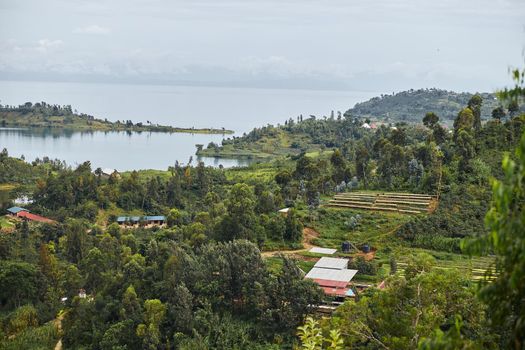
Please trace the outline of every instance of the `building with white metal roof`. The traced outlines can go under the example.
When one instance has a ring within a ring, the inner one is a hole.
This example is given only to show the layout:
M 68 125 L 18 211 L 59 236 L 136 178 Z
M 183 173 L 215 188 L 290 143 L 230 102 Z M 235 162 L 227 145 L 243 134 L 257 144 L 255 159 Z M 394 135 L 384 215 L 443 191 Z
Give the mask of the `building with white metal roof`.
M 340 282 L 344 282 L 346 286 L 349 283 L 358 271 L 350 269 L 332 269 L 313 267 L 308 273 L 305 277 L 306 278 L 317 280 L 331 281 Z
M 309 250 L 310 253 L 324 254 L 331 255 L 336 253 L 337 251 L 336 249 L 324 248 L 318 247 L 314 247 Z
M 321 257 L 320 260 L 313 266 L 316 268 L 334 269 L 339 270 L 346 269 L 348 266 L 349 259 L 338 258 L 326 257 Z

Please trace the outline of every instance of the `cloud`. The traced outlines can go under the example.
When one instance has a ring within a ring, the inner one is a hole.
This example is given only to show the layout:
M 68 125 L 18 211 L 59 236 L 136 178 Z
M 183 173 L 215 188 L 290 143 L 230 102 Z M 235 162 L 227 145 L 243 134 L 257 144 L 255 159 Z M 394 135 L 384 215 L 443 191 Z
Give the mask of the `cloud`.
M 35 49 L 40 52 L 44 53 L 59 47 L 63 45 L 63 41 L 61 40 L 52 40 L 45 38 L 47 39 L 43 39 L 39 40 Z
M 73 30 L 73 33 L 78 34 L 99 35 L 104 35 L 110 33 L 110 29 L 105 27 L 104 27 L 94 24 L 95 25 L 91 25 L 83 27 L 79 27 Z

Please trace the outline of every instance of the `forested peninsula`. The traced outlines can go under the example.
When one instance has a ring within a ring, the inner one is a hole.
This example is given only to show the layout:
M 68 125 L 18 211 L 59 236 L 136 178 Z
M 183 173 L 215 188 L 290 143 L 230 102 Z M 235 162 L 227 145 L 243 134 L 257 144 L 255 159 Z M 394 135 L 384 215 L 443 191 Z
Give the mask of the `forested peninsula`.
M 332 111 L 329 116 L 299 116 L 286 120 L 283 124 L 258 127 L 239 137 L 234 136 L 223 140 L 221 145 L 211 142 L 205 148 L 198 144 L 197 155 L 213 157 L 232 158 L 273 159 L 286 155 L 296 156 L 303 152 L 313 156 L 333 147 L 342 147 L 348 139 L 359 137 L 371 130 L 376 130 L 382 126 L 388 128 L 403 128 L 409 125 L 417 130 L 424 128 L 423 118 L 429 110 L 438 116 L 444 132 L 448 132 L 460 112 L 474 100 L 481 99 L 479 114 L 479 122 L 484 123 L 492 119 L 503 120 L 516 116 L 523 111 L 516 102 L 504 106 L 497 99 L 495 94 L 487 93 L 480 94 L 460 93 L 436 89 L 419 89 L 406 91 L 390 95 L 382 95 L 356 105 L 344 113 Z
M 64 106 L 42 102 L 33 103 L 29 102 L 18 106 L 0 105 L 0 127 L 33 128 L 62 128 L 71 130 L 86 131 L 144 131 L 174 133 L 226 134 L 233 134 L 234 131 L 223 128 L 218 129 L 214 128 L 196 128 L 192 127 L 186 128 L 176 127 L 156 124 L 149 121 L 133 123 L 131 120 L 127 120 L 112 122 L 106 119 L 99 119 L 84 113 L 79 113 L 69 105 Z

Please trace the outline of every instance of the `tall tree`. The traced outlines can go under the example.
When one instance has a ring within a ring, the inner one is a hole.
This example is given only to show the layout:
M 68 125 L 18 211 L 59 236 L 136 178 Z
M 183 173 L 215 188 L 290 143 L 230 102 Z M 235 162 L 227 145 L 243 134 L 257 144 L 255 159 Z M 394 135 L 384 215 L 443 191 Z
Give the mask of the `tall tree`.
M 143 339 L 143 349 L 148 350 L 158 350 L 162 340 L 161 337 L 160 326 L 165 317 L 166 311 L 166 307 L 159 299 L 153 299 L 151 300 L 146 300 L 144 304 L 144 310 L 143 323 L 139 324 L 136 331 L 138 336 Z
M 473 126 L 475 130 L 479 131 L 481 128 L 481 108 L 483 101 L 482 97 L 478 94 L 474 94 L 476 95 L 472 96 L 468 103 L 468 107 L 473 113 L 474 118 L 473 122 Z
M 475 252 L 492 252 L 496 253 L 495 270 L 495 280 L 484 285 L 480 292 L 480 297 L 488 306 L 488 314 L 494 329 L 497 333 L 502 335 L 503 347 L 508 348 L 520 349 L 525 348 L 525 190 L 525 132 L 516 153 L 516 161 L 507 156 L 503 161 L 504 180 L 493 180 L 493 199 L 492 206 L 487 215 L 486 220 L 489 229 L 489 233 L 471 244 L 469 248 Z

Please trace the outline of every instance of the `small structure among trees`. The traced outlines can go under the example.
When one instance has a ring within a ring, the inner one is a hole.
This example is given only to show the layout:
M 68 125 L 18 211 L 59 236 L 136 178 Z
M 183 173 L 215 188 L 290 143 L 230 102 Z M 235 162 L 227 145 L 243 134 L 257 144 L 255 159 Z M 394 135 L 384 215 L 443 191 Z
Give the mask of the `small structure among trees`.
M 157 216 L 119 216 L 116 220 L 119 225 L 134 226 L 163 226 L 166 222 L 166 217 L 161 215 Z
M 38 215 L 32 213 L 28 210 L 24 208 L 20 207 L 12 207 L 7 209 L 8 212 L 11 216 L 25 220 L 43 223 L 55 223 L 55 221 L 51 219 Z

